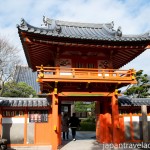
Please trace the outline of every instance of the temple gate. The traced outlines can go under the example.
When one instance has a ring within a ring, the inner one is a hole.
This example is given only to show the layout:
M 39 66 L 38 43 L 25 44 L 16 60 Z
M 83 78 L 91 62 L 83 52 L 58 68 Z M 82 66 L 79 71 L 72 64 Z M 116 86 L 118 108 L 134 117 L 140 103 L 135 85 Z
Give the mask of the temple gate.
M 126 64 L 142 53 L 149 46 L 150 40 L 149 34 L 147 33 L 140 35 L 123 35 L 120 27 L 115 31 L 113 22 L 105 24 L 78 23 L 55 20 L 43 17 L 45 27 L 38 28 L 30 25 L 24 20 L 22 20 L 21 24 L 17 26 L 19 34 L 29 67 L 33 69 L 33 71 L 37 71 L 37 82 L 39 82 L 41 92 L 38 94 L 44 94 L 51 99 L 51 104 L 49 107 L 49 119 L 51 127 L 49 129 L 49 136 L 53 138 L 48 138 L 49 142 L 46 144 L 51 144 L 53 150 L 57 150 L 57 146 L 61 144 L 61 118 L 60 107 L 62 101 L 75 101 L 80 99 L 80 101 L 96 101 L 96 140 L 103 143 L 121 143 L 120 136 L 122 133 L 122 128 L 119 121 L 118 100 L 119 88 L 127 85 L 136 83 L 135 76 L 135 69 L 125 70 L 120 70 L 119 68 Z

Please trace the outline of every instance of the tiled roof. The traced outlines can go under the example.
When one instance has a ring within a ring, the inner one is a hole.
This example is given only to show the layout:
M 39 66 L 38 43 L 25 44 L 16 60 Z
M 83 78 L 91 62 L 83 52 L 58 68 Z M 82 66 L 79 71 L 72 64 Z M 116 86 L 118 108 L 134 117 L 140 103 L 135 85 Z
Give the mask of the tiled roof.
M 1 106 L 6 107 L 45 107 L 50 106 L 51 102 L 51 100 L 47 98 L 18 98 L 0 97 L 0 108 Z M 138 106 L 145 105 L 150 106 L 150 98 L 132 98 L 132 99 L 128 97 L 124 96 L 123 97 L 119 97 L 118 101 L 119 105 L 119 106 L 123 107 L 121 106 Z
M 119 26 L 117 30 L 114 30 L 114 23 L 97 24 L 87 23 L 68 22 L 50 19 L 44 17 L 43 22 L 44 20 L 45 27 L 38 28 L 30 25 L 23 19 L 20 25 L 17 25 L 18 29 L 29 33 L 32 33 L 44 35 L 56 37 L 67 38 L 81 39 L 92 40 L 112 41 L 143 41 L 150 40 L 150 33 L 148 32 L 144 34 L 136 35 L 123 35 L 120 27 Z
M 77 49 L 81 51 L 81 57 L 86 51 L 93 52 L 97 52 L 97 56 L 92 56 L 97 59 L 101 59 L 100 56 L 101 53 L 104 53 L 104 55 L 112 60 L 112 65 L 114 69 L 118 69 L 129 62 L 135 58 L 147 49 L 149 45 L 150 41 L 150 33 L 148 32 L 143 34 L 135 35 L 124 35 L 122 32 L 120 26 L 116 31 L 114 28 L 114 23 L 97 24 L 87 23 L 82 23 L 62 21 L 50 19 L 44 17 L 44 26 L 40 27 L 36 27 L 29 25 L 23 18 L 20 25 L 17 25 L 18 31 L 29 67 L 36 71 L 36 66 L 40 66 L 41 64 L 45 66 L 54 66 L 56 53 L 59 53 L 60 57 L 62 57 L 65 55 L 69 55 L 69 57 L 75 57 L 69 52 L 74 51 L 74 53 Z
M 122 96 L 124 97 L 119 97 L 118 102 L 120 106 L 138 106 L 145 105 L 150 106 L 150 98 L 130 98 L 126 96 Z
M 49 106 L 51 102 L 50 101 L 49 99 L 45 98 L 10 98 L 0 97 L 0 106 L 7 107 L 45 107 Z
M 40 87 L 38 83 L 36 81 L 37 77 L 37 73 L 32 71 L 29 67 L 25 66 L 16 66 L 15 75 L 14 74 L 14 79 L 17 83 L 20 82 L 24 82 L 28 84 L 29 86 L 33 87 L 34 91 L 35 90 L 38 94 L 40 90 Z

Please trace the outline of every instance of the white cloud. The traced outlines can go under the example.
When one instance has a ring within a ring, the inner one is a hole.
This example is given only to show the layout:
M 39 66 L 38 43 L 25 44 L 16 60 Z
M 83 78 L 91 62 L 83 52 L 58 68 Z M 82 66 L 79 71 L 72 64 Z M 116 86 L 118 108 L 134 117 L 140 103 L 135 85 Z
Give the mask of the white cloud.
M 150 5 L 150 1 L 148 0 L 89 0 L 43 0 L 45 1 L 37 0 L 36 1 L 30 0 L 6 0 L 1 2 L 0 9 L 0 34 L 4 34 L 12 40 L 15 45 L 22 49 L 17 30 L 16 25 L 20 23 L 20 19 L 23 18 L 30 24 L 36 26 L 40 26 L 42 22 L 42 16 L 44 15 L 51 18 L 56 19 L 68 21 L 72 21 L 98 23 L 105 23 L 109 22 L 114 21 L 116 30 L 120 25 L 122 28 L 123 34 L 138 34 L 143 33 L 150 30 L 150 8 L 149 10 Z M 148 50 L 142 54 L 127 65 L 122 68 L 134 68 L 139 70 L 141 67 L 146 73 L 150 74 L 149 63 L 150 54 L 150 50 Z M 22 57 L 24 57 L 23 49 L 22 51 Z

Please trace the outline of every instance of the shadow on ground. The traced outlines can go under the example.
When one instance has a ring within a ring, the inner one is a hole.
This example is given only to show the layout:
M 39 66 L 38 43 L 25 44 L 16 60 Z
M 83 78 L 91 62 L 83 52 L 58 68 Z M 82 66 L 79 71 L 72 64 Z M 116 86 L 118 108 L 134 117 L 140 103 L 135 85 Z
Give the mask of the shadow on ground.
M 111 144 L 106 144 L 98 143 L 96 140 L 95 132 L 89 132 L 85 131 L 87 132 L 82 131 L 78 131 L 77 134 L 76 139 L 78 140 L 74 141 L 71 140 L 67 141 L 62 141 L 62 145 L 59 148 L 59 150 L 117 150 L 115 149 L 120 150 L 149 150 L 146 148 L 140 148 L 139 144 L 143 144 L 141 143 L 122 143 L 122 145 L 118 145 L 121 147 L 116 147 L 116 146 L 110 143 Z M 69 135 L 70 137 L 72 136 L 70 135 Z M 149 145 L 150 147 L 150 142 Z

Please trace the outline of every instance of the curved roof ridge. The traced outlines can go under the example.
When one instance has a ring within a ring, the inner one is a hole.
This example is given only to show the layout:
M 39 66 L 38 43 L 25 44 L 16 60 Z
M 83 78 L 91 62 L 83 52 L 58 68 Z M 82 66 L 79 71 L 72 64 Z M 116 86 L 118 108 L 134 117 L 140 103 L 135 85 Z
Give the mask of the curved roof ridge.
M 33 98 L 19 97 L 0 97 L 0 100 L 47 100 L 47 98 L 39 98 L 37 97 Z
M 103 28 L 103 24 L 104 25 L 108 28 L 113 28 L 112 23 L 104 23 L 100 24 L 96 23 L 86 23 L 76 22 L 72 22 L 64 21 L 56 20 L 57 25 L 66 26 L 82 27 L 85 28 L 83 27 L 88 28 Z
M 24 20 L 26 19 L 21 18 L 21 23 L 19 24 L 17 24 L 17 28 L 34 28 L 32 29 L 36 28 L 36 30 L 39 29 L 39 30 L 43 29 L 49 31 L 50 29 L 46 27 L 37 27 L 33 26 L 28 23 L 26 23 L 28 22 Z
M 123 97 L 119 97 L 118 100 L 120 106 L 138 106 L 145 105 L 150 106 L 150 98 L 133 98 L 126 96 L 127 97 L 121 96 Z
M 112 21 L 111 23 L 100 23 L 102 24 L 94 23 L 84 23 L 78 22 L 64 21 L 51 19 L 44 16 L 43 17 L 43 22 L 46 24 L 51 24 L 54 20 L 58 26 L 69 26 L 76 27 L 80 27 L 85 28 L 83 27 L 88 28 L 102 28 L 104 24 L 106 24 L 104 25 L 108 28 L 113 28 L 114 26 L 114 22 Z
M 143 34 L 129 34 L 131 35 L 127 34 L 123 34 L 123 37 L 150 37 L 150 31 L 147 32 Z

